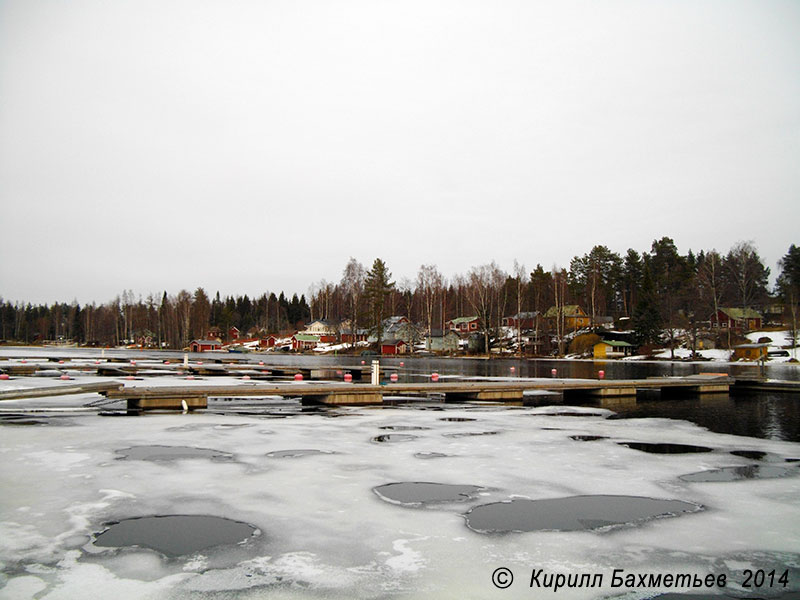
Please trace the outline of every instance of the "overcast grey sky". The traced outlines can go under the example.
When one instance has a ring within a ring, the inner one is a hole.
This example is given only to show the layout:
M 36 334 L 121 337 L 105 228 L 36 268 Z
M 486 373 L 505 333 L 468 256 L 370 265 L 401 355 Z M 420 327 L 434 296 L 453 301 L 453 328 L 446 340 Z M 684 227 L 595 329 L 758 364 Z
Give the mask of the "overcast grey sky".
M 350 255 L 370 266 L 376 256 L 384 259 L 396 278 L 414 278 L 421 263 L 435 263 L 447 277 L 493 259 L 509 271 L 515 258 L 529 267 L 561 265 L 600 242 L 619 252 L 648 250 L 654 238 L 672 236 L 681 251 L 716 248 L 724 253 L 738 240 L 752 240 L 774 275 L 777 260 L 800 238 L 800 1 L 714 1 L 356 0 L 186 0 L 0 1 L 0 296 L 7 300 L 106 302 L 128 287 L 141 294 L 204 287 L 211 293 L 304 292 L 322 277 L 337 282 Z

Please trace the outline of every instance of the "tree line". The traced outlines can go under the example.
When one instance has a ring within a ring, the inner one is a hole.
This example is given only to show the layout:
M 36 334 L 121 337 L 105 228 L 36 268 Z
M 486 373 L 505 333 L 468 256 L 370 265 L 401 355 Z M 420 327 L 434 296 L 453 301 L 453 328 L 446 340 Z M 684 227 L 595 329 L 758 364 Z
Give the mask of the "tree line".
M 501 328 L 503 316 L 532 312 L 536 317 L 536 335 L 545 338 L 545 352 L 553 338 L 563 354 L 564 331 L 561 322 L 539 318 L 549 309 L 579 304 L 595 326 L 600 317 L 627 318 L 640 343 L 655 343 L 666 333 L 668 339 L 679 331 L 709 323 L 720 307 L 752 308 L 763 312 L 771 304 L 782 303 L 792 330 L 797 330 L 797 307 L 800 300 L 800 248 L 792 244 L 779 263 L 780 271 L 774 291 L 768 285 L 770 269 L 765 266 L 752 242 L 738 242 L 724 254 L 714 249 L 682 254 L 669 236 L 654 240 L 649 251 L 628 250 L 623 256 L 599 244 L 583 255 L 573 257 L 568 268 L 536 266 L 530 270 L 516 260 L 511 272 L 506 272 L 493 261 L 447 278 L 432 264 L 421 265 L 415 277 L 394 281 L 386 263 L 378 257 L 368 269 L 353 257 L 347 262 L 338 281 L 319 280 L 310 286 L 308 296 L 265 293 L 251 300 L 247 295 L 209 298 L 204 288 L 157 296 L 137 297 L 128 289 L 109 303 L 80 306 L 77 302 L 46 305 L 0 302 L 0 334 L 4 340 L 30 343 L 45 340 L 71 340 L 81 344 L 116 345 L 135 342 L 157 347 L 184 348 L 193 339 L 203 338 L 214 325 L 224 333 L 235 326 L 244 334 L 290 334 L 312 319 L 346 322 L 351 330 L 369 329 L 382 339 L 382 324 L 388 315 L 403 315 L 429 333 L 443 328 L 448 320 L 461 316 L 478 316 L 487 349 L 494 330 Z

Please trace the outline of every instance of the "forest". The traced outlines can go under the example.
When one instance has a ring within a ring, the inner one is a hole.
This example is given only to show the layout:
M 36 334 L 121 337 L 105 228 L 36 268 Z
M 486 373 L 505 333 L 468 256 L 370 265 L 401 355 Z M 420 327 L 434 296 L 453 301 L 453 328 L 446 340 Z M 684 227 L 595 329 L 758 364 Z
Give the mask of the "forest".
M 667 342 L 676 331 L 706 326 L 720 307 L 753 308 L 797 331 L 797 312 L 800 295 L 800 248 L 793 244 L 779 262 L 780 271 L 773 289 L 769 288 L 770 269 L 764 265 L 753 242 L 738 242 L 724 254 L 714 250 L 680 252 L 671 238 L 662 236 L 645 251 L 630 249 L 622 256 L 599 244 L 583 255 L 574 256 L 568 267 L 545 269 L 540 263 L 530 269 L 517 260 L 509 273 L 492 261 L 469 269 L 466 273 L 446 278 L 434 264 L 422 264 L 415 276 L 394 280 L 386 263 L 377 257 L 369 268 L 350 257 L 337 281 L 323 280 L 310 284 L 307 295 L 266 292 L 257 297 L 210 295 L 202 288 L 141 296 L 128 289 L 107 303 L 79 305 L 76 301 L 41 305 L 0 300 L 0 338 L 6 343 L 29 343 L 68 342 L 92 346 L 138 345 L 157 348 L 185 348 L 192 340 L 205 338 L 212 326 L 224 333 L 234 326 L 245 336 L 290 335 L 312 320 L 346 321 L 352 329 L 380 330 L 385 317 L 403 314 L 427 332 L 442 328 L 448 320 L 461 316 L 478 316 L 488 347 L 492 331 L 500 329 L 503 317 L 527 312 L 544 314 L 550 308 L 578 304 L 589 315 L 594 326 L 602 315 L 634 330 L 639 343 Z M 548 331 L 546 321 L 542 321 L 543 333 L 562 337 L 563 331 Z

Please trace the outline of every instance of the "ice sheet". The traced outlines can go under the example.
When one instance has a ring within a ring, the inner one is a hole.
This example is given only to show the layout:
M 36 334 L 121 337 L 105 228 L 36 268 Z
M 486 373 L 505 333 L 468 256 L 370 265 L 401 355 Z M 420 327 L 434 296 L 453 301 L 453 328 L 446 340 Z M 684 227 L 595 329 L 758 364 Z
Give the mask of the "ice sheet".
M 663 419 L 606 419 L 607 411 L 578 408 L 573 412 L 602 413 L 579 418 L 551 414 L 567 412 L 564 408 L 447 407 L 445 412 L 407 406 L 372 409 L 339 409 L 347 418 L 332 419 L 323 414 L 298 414 L 268 421 L 255 415 L 167 414 L 115 419 L 91 415 L 70 416 L 73 427 L 3 427 L 0 454 L 0 577 L 1 593 L 18 598 L 77 598 L 84 589 L 102 598 L 187 597 L 202 590 L 212 598 L 286 597 L 299 598 L 532 598 L 545 592 L 527 587 L 533 567 L 553 573 L 606 573 L 603 589 L 560 589 L 556 598 L 601 598 L 626 591 L 609 589 L 611 571 L 724 573 L 740 581 L 742 564 L 792 570 L 793 589 L 800 587 L 800 520 L 796 498 L 800 497 L 800 477 L 708 483 L 683 482 L 679 475 L 754 462 L 729 452 L 747 448 L 785 457 L 800 457 L 800 444 L 711 433 L 688 422 Z M 630 495 L 701 503 L 708 510 L 607 532 L 536 532 L 501 535 L 482 535 L 467 529 L 462 514 L 476 505 L 516 498 L 544 499 L 591 494 Z M 170 559 L 146 550 L 95 548 L 90 539 L 109 521 L 161 513 L 214 515 L 252 524 L 263 533 L 251 543 Z M 486 489 L 473 500 L 455 506 L 411 508 L 385 503 L 371 490 L 378 486 L 405 480 L 481 486 Z M 232 454 L 234 460 L 222 462 L 198 459 L 154 462 L 117 459 L 119 449 L 148 445 L 195 446 Z M 702 454 L 654 455 L 621 446 L 617 441 L 668 442 L 712 447 L 715 451 Z M 380 444 L 370 441 L 394 425 L 420 427 L 409 442 Z M 499 567 L 511 568 L 518 581 L 502 593 L 491 584 L 491 574 Z M 267 453 L 310 447 L 326 452 L 294 460 L 275 460 Z M 607 437 L 587 443 L 570 438 L 576 434 Z M 632 591 L 628 598 L 644 598 L 660 590 Z M 426 461 L 414 455 L 434 452 L 447 455 Z M 452 436 L 477 431 L 497 431 L 496 435 Z M 473 421 L 442 421 L 442 416 L 477 419 Z

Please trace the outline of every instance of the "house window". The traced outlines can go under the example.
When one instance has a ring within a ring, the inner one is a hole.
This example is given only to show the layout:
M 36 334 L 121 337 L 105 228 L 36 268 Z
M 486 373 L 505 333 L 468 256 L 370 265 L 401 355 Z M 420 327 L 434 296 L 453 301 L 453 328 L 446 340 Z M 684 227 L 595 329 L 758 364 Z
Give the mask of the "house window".
M 477 324 L 475 323 L 470 323 L 470 329 L 475 329 L 477 328 Z

